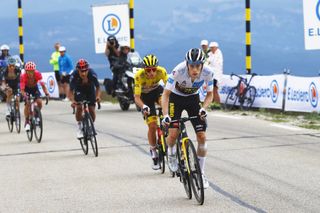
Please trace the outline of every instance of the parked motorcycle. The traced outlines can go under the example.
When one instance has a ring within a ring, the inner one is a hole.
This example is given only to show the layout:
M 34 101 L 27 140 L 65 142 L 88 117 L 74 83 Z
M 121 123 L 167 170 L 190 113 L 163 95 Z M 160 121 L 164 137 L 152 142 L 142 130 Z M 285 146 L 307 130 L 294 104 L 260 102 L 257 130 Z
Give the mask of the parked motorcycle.
M 113 82 L 111 79 L 107 79 L 109 78 L 104 79 L 104 83 L 105 89 L 108 94 L 112 94 L 112 93 L 117 97 L 120 107 L 123 111 L 125 111 L 129 109 L 130 105 L 134 103 L 134 76 L 137 71 L 141 68 L 142 68 L 143 63 L 141 58 L 138 52 L 130 52 L 127 57 L 127 61 L 123 64 L 123 68 L 122 71 L 117 74 L 118 75 L 118 79 L 115 91 L 113 91 Z

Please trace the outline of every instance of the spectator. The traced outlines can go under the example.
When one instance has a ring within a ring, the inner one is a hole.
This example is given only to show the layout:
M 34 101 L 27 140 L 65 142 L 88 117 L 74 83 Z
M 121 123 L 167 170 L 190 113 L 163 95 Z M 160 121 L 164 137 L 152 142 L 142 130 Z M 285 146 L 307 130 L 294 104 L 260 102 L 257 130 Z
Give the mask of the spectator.
M 120 55 L 119 44 L 119 43 L 115 36 L 109 36 L 107 40 L 105 51 L 105 55 L 107 56 L 109 62 L 110 68 L 113 74 L 113 83 L 112 87 L 113 91 L 112 92 L 114 96 L 114 91 L 116 88 L 118 72 L 119 72 L 118 68 L 114 65 L 118 63 L 118 59 Z
M 53 64 L 53 70 L 55 74 L 55 77 L 59 87 L 59 97 L 62 98 L 62 92 L 61 77 L 59 71 L 59 63 L 58 61 L 60 54 L 59 50 L 60 44 L 58 41 L 54 46 L 55 50 L 51 55 L 50 61 L 49 61 L 52 66 Z
M 210 52 L 208 60 L 209 66 L 213 68 L 214 74 L 214 87 L 213 91 L 214 95 L 213 101 L 214 103 L 213 107 L 216 108 L 221 108 L 220 105 L 220 97 L 218 91 L 219 87 L 218 87 L 221 82 L 221 80 L 223 76 L 223 55 L 220 49 L 219 48 L 219 44 L 216 42 L 210 42 L 209 47 L 211 52 Z
M 69 94 L 69 82 L 71 71 L 73 70 L 73 66 L 72 61 L 70 57 L 66 52 L 66 47 L 62 46 L 60 46 L 59 49 L 60 55 L 58 59 L 59 69 L 59 70 L 61 77 L 61 83 L 63 90 L 64 100 L 67 101 L 69 100 L 66 95 Z
M 8 45 L 4 44 L 0 47 L 1 51 L 0 61 L 1 60 L 7 60 L 10 56 L 9 51 L 10 49 Z
M 202 49 L 202 50 L 205 54 L 206 62 L 209 56 L 208 53 L 209 55 L 210 49 L 208 47 L 208 40 L 202 40 L 200 44 Z

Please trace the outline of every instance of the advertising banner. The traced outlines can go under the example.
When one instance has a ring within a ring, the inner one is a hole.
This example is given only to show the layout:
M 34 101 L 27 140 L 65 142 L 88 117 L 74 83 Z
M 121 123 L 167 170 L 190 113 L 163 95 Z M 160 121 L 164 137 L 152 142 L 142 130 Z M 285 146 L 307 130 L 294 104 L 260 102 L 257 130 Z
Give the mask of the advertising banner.
M 120 43 L 130 44 L 130 37 L 129 14 L 129 8 L 128 4 L 119 4 L 115 5 L 92 6 L 93 20 L 94 33 L 95 47 L 95 53 L 105 53 L 105 47 L 107 40 L 108 36 L 114 35 Z
M 47 88 L 50 95 L 50 97 L 57 98 L 59 98 L 59 88 L 55 77 L 55 73 L 53 72 L 47 72 L 45 73 L 41 73 L 43 78 L 43 80 Z M 38 83 L 38 87 L 40 91 L 42 96 L 46 96 L 45 95 L 43 91 L 42 88 Z
M 312 112 L 317 111 L 315 112 L 320 112 L 319 100 L 320 84 L 320 77 L 304 77 L 288 76 L 287 87 L 286 92 L 285 111 L 293 111 Z
M 320 0 L 303 0 L 303 4 L 304 22 L 304 29 L 305 45 L 305 49 L 307 50 L 311 50 L 320 49 Z

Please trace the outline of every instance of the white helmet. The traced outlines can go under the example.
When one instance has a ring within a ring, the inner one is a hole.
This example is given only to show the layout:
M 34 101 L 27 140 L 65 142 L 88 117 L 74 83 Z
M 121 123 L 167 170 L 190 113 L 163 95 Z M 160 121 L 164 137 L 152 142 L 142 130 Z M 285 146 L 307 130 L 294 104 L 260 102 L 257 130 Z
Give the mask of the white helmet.
M 66 51 L 66 47 L 64 46 L 60 46 L 59 48 L 59 52 L 65 52 Z
M 4 44 L 0 47 L 1 51 L 4 50 L 10 50 L 9 46 L 5 44 Z

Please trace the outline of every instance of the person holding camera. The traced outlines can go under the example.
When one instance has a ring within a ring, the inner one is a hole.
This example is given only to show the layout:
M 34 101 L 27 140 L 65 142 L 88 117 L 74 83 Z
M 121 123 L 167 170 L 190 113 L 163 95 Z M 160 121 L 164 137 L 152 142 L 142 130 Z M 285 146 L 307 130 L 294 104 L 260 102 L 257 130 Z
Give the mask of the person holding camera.
M 117 63 L 120 56 L 119 42 L 118 41 L 115 36 L 112 35 L 107 38 L 106 48 L 105 49 L 105 54 L 108 59 L 110 67 L 111 72 L 112 70 L 113 76 L 113 93 L 112 91 L 113 95 L 116 88 L 117 79 L 118 75 L 117 70 L 115 67 L 116 63 Z

